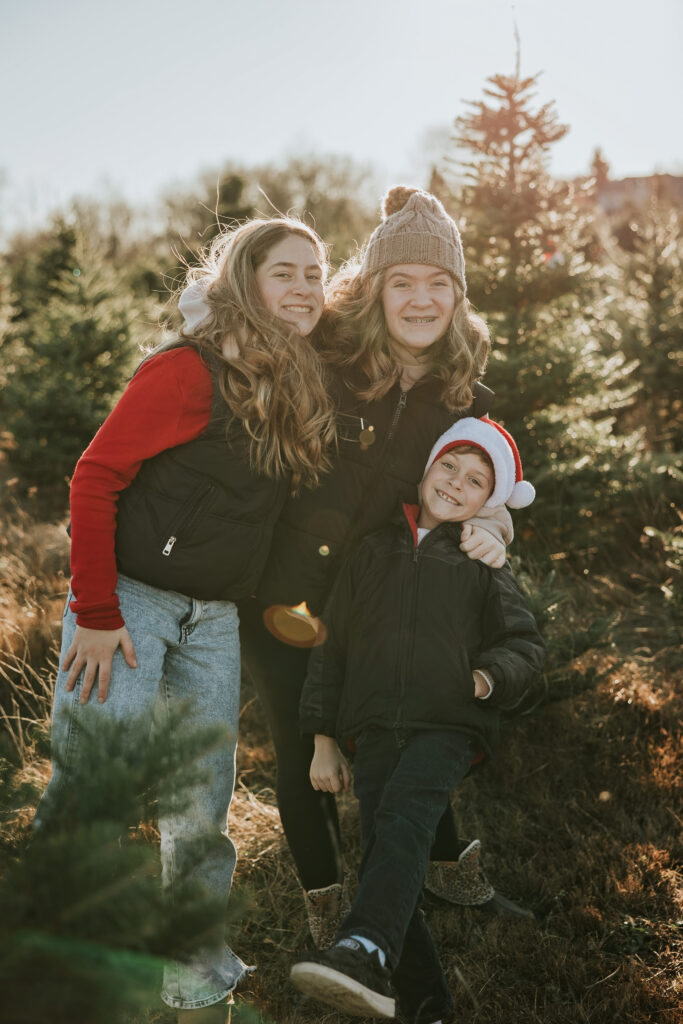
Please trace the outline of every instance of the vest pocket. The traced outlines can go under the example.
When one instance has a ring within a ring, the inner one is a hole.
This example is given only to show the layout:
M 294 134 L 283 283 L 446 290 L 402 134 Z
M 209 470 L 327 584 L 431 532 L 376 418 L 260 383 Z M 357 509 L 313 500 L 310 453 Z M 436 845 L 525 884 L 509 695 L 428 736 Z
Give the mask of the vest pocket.
M 189 499 L 184 504 L 170 526 L 164 531 L 162 555 L 166 557 L 170 557 L 176 544 L 185 532 L 189 531 L 197 518 L 210 501 L 216 489 L 215 484 L 211 483 L 202 488 Z

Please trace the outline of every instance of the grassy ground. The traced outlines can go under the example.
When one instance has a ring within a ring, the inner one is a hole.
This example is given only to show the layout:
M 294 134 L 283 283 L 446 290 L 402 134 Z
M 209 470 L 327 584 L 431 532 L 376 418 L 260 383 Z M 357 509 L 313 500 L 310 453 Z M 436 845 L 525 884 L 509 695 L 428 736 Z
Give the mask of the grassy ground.
M 482 839 L 486 871 L 500 890 L 533 910 L 537 921 L 499 919 L 426 899 L 425 909 L 440 948 L 462 1024 L 646 1024 L 677 1024 L 681 1015 L 683 901 L 681 897 L 682 831 L 680 736 L 683 672 L 675 610 L 660 573 L 634 565 L 580 581 L 567 577 L 552 584 L 564 597 L 554 609 L 540 582 L 534 592 L 551 634 L 551 660 L 543 685 L 526 714 L 512 725 L 499 759 L 468 779 L 454 797 L 463 837 Z M 232 945 L 244 960 L 259 966 L 239 993 L 232 1020 L 246 1024 L 342 1024 L 346 1018 L 300 998 L 286 980 L 294 955 L 308 943 L 301 894 L 284 839 L 273 795 L 274 761 L 258 702 L 246 685 L 242 712 L 238 786 L 232 816 L 232 833 L 240 852 L 235 889 L 246 900 L 233 927 Z M 65 585 L 65 542 L 62 525 L 40 524 L 14 510 L 0 540 L 0 575 L 2 749 L 28 786 L 26 800 L 3 806 L 2 847 L 19 855 L 28 838 L 35 799 L 49 773 L 44 740 L 47 705 Z M 340 801 L 348 869 L 357 864 L 358 840 L 354 800 L 347 796 Z M 131 1021 L 170 1024 L 174 1016 L 159 1005 Z M 147 828 L 144 841 L 155 842 L 154 829 Z

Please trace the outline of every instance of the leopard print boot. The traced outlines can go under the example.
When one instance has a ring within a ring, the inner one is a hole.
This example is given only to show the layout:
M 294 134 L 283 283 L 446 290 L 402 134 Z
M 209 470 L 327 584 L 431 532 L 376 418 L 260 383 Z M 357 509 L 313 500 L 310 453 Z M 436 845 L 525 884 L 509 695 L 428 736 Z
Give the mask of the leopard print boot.
M 350 900 L 345 882 L 344 884 L 336 883 L 321 889 L 304 891 L 304 899 L 308 920 L 309 928 L 315 947 L 320 950 L 327 949 L 332 945 L 341 922 L 350 910 Z
M 535 917 L 532 912 L 523 908 L 496 891 L 486 876 L 480 861 L 481 849 L 481 842 L 476 838 L 460 854 L 457 861 L 436 861 L 429 864 L 425 881 L 425 887 L 430 893 L 443 900 L 457 905 L 480 909 L 499 914 L 507 914 L 531 918 Z

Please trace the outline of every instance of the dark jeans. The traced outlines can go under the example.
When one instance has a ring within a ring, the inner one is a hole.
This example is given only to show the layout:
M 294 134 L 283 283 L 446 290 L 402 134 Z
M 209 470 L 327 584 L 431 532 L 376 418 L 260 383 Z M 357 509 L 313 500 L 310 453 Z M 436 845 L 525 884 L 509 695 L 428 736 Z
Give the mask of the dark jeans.
M 469 770 L 476 748 L 474 739 L 454 731 L 416 731 L 367 728 L 357 740 L 354 773 L 356 794 L 359 800 L 364 852 L 359 871 L 359 887 L 350 914 L 344 919 L 337 938 L 359 934 L 375 942 L 386 954 L 403 1013 L 411 1019 L 422 1006 L 441 1014 L 452 1010 L 452 999 L 433 940 L 418 905 L 437 825 L 449 802 L 449 794 Z
M 315 791 L 310 784 L 309 772 L 313 751 L 313 738 L 300 736 L 298 724 L 299 699 L 305 678 L 310 650 L 288 646 L 275 639 L 263 624 L 261 610 L 255 600 L 238 603 L 242 656 L 265 713 L 276 751 L 277 765 L 276 795 L 284 832 L 303 887 L 307 890 L 322 888 L 342 880 L 341 842 L 334 795 Z M 450 804 L 439 825 L 432 855 L 434 860 L 456 860 L 465 844 L 459 842 Z

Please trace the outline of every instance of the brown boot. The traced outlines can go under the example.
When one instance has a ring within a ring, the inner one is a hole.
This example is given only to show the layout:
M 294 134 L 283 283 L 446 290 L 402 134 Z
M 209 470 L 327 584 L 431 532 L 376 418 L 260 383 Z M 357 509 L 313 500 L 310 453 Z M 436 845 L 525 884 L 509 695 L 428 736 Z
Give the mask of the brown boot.
M 313 942 L 317 949 L 327 949 L 332 945 L 340 924 L 350 910 L 350 900 L 346 888 L 346 884 L 336 883 L 321 889 L 303 891 L 304 899 L 308 920 L 309 928 Z
M 461 906 L 466 906 L 497 913 L 533 918 L 533 913 L 519 906 L 496 891 L 486 876 L 480 862 L 481 842 L 475 838 L 460 854 L 457 861 L 436 861 L 429 864 L 425 881 L 425 888 L 432 894 L 445 901 Z

